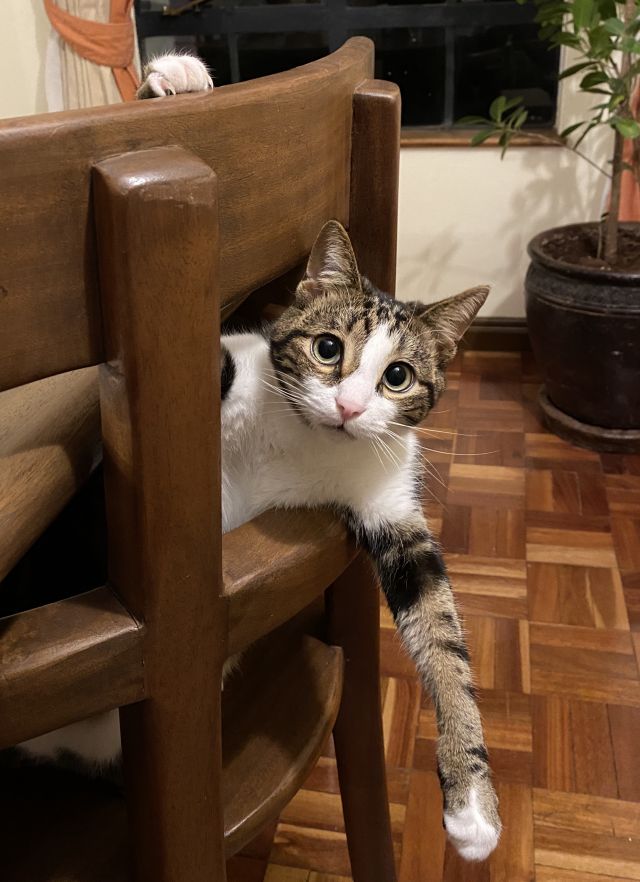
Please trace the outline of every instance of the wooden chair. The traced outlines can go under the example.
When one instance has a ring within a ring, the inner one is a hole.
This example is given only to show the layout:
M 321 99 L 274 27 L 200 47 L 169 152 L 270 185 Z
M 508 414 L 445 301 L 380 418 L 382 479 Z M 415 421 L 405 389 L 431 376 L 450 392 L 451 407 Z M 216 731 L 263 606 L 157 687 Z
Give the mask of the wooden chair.
M 9 121 L 0 124 L 0 389 L 0 438 L 5 456 L 0 467 L 0 579 L 90 473 L 103 444 L 109 546 L 107 586 L 0 620 L 0 748 L 83 718 L 120 706 L 128 821 L 120 798 L 80 781 L 63 785 L 57 771 L 20 769 L 2 781 L 0 835 L 4 881 L 124 879 L 127 838 L 132 847 L 137 879 L 147 882 L 211 882 L 225 879 L 225 861 L 281 810 L 304 780 L 333 728 L 353 876 L 359 882 L 391 882 L 395 877 L 384 771 L 377 656 L 378 596 L 371 574 L 341 524 L 326 512 L 271 512 L 221 538 L 219 466 L 219 322 L 252 294 L 257 304 L 271 297 L 268 283 L 301 266 L 322 223 L 333 216 L 348 226 L 362 270 L 386 291 L 394 290 L 399 119 L 399 91 L 388 83 L 371 80 L 374 53 L 370 41 L 357 37 L 323 60 L 286 73 L 193 96 Z M 324 640 L 307 634 L 270 642 L 269 663 L 250 661 L 220 698 L 221 669 L 225 659 L 299 616 L 326 593 Z

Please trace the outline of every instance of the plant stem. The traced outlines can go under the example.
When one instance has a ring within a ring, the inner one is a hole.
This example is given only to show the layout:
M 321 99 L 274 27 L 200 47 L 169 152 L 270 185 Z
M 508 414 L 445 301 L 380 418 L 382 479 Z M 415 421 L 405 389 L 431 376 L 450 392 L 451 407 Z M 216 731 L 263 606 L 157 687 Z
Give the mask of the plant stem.
M 580 150 L 573 146 L 570 142 L 554 137 L 535 132 L 527 131 L 527 137 L 547 143 L 559 144 L 574 153 L 589 164 L 595 169 L 606 177 L 611 178 L 611 174 L 595 162 L 587 155 Z
M 612 165 L 610 205 L 605 227 L 604 259 L 612 266 L 616 265 L 618 254 L 618 238 L 623 159 L 624 137 L 615 129 L 614 151 Z M 636 0 L 625 0 L 624 18 L 625 28 L 634 20 L 636 11 Z M 623 53 L 620 66 L 620 76 L 623 80 L 627 75 L 631 66 L 631 53 Z M 624 103 L 620 105 L 619 118 L 632 118 L 629 93 Z
M 614 266 L 617 261 L 619 217 L 621 190 L 624 137 L 615 129 L 614 151 L 612 162 L 612 178 L 610 204 L 605 226 L 604 258 L 607 263 Z

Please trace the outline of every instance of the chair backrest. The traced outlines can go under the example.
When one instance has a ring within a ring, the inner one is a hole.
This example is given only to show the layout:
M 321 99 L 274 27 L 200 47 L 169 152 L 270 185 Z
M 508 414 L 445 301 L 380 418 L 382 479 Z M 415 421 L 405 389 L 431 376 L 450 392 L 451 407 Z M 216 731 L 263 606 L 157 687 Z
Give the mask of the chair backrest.
M 166 145 L 183 147 L 215 171 L 218 181 L 220 232 L 219 291 L 222 306 L 238 303 L 251 291 L 286 271 L 306 256 L 322 222 L 333 216 L 349 225 L 354 91 L 373 71 L 373 46 L 364 38 L 354 38 L 335 54 L 301 68 L 260 80 L 219 88 L 212 93 L 11 120 L 0 123 L 0 390 L 75 368 L 103 362 L 106 357 L 100 305 L 91 170 L 103 158 Z M 379 147 L 369 133 L 366 148 L 373 155 Z M 179 249 L 182 231 L 176 228 L 175 245 Z

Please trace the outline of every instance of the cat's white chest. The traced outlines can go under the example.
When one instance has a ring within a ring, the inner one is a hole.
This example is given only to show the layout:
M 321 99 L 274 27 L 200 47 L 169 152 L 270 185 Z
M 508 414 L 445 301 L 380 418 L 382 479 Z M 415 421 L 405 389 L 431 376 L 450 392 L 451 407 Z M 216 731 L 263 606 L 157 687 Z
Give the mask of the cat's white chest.
M 358 440 L 338 434 L 338 430 L 311 428 L 288 405 L 279 388 L 271 367 L 266 341 L 255 333 L 224 338 L 235 359 L 237 374 L 234 385 L 237 398 L 232 395 L 223 408 L 222 469 L 222 489 L 223 528 L 226 533 L 271 507 L 311 507 L 325 505 L 338 505 L 360 511 L 385 508 L 391 516 L 403 517 L 404 510 L 411 502 L 414 483 L 415 441 L 411 433 L 402 438 L 388 439 L 388 454 L 370 440 Z

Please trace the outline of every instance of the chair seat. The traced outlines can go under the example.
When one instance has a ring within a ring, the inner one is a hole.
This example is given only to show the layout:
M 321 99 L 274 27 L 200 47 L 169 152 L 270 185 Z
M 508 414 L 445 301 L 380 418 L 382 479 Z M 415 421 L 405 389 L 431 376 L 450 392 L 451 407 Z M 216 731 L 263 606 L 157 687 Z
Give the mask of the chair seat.
M 342 651 L 307 635 L 282 648 L 275 639 L 266 642 L 229 680 L 223 692 L 223 789 L 225 809 L 225 848 L 229 857 L 258 833 L 265 822 L 275 817 L 302 784 L 319 755 L 336 719 L 341 697 L 343 665 Z M 8 882 L 125 882 L 128 845 L 124 798 L 116 788 L 57 769 L 24 765 L 2 770 L 3 785 L 0 791 L 0 824 L 3 830 L 2 878 Z

